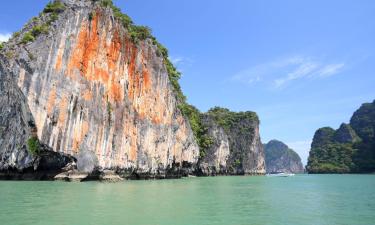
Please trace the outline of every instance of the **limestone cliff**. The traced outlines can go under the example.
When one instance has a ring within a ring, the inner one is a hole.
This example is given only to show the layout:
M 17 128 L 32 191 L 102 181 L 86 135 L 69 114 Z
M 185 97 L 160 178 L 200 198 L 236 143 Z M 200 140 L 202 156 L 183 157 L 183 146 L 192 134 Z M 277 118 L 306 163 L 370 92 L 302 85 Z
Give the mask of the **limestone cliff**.
M 247 174 L 245 175 L 265 174 L 265 169 L 264 154 L 263 147 L 260 140 L 259 127 L 259 120 L 257 116 L 254 112 L 232 112 L 224 108 L 215 107 L 203 115 L 202 121 L 207 130 L 208 136 L 212 138 L 212 144 L 202 152 L 200 162 L 200 172 L 205 175 L 218 175 L 222 174 L 241 175 Z
M 179 169 L 184 165 L 192 165 L 197 162 L 199 151 L 188 123 L 177 108 L 178 103 L 168 75 L 164 60 L 157 45 L 153 39 L 148 37 L 136 38 L 123 23 L 116 10 L 100 1 L 82 0 L 65 0 L 53 5 L 31 21 L 7 43 L 4 49 L 12 76 L 26 98 L 28 106 L 35 120 L 37 135 L 41 142 L 51 147 L 58 152 L 62 152 L 76 156 L 84 147 L 96 153 L 101 169 L 117 169 L 121 172 L 165 176 L 170 168 Z
M 216 108 L 212 109 L 202 117 L 198 110 L 187 104 L 178 82 L 179 73 L 168 59 L 168 52 L 151 34 L 147 27 L 137 26 L 109 0 L 55 0 L 47 5 L 43 12 L 31 20 L 5 44 L 1 45 L 0 53 L 1 97 L 0 144 L 0 172 L 11 167 L 21 171 L 53 168 L 59 171 L 66 163 L 75 161 L 71 156 L 78 158 L 77 167 L 96 169 L 103 171 L 112 170 L 126 178 L 154 178 L 177 177 L 190 174 L 206 175 L 227 174 L 265 174 L 263 146 L 260 141 L 258 116 L 252 112 L 244 112 L 236 113 Z M 81 164 L 79 158 L 90 159 Z M 96 162 L 91 165 L 84 165 L 87 161 Z
M 10 169 L 20 170 L 33 166 L 34 157 L 32 155 L 27 149 L 27 140 L 32 137 L 35 127 L 32 115 L 28 107 L 26 99 L 11 77 L 4 59 L 0 54 L 0 131 L 0 171 L 5 170 L 12 170 Z
M 48 146 L 39 143 L 36 135 L 37 129 L 34 120 L 27 103 L 27 100 L 17 85 L 12 78 L 5 59 L 0 53 L 0 179 L 48 179 L 59 173 L 64 166 L 74 161 L 73 158 L 61 153 L 53 152 Z
M 304 171 L 303 165 L 299 156 L 294 150 L 290 149 L 287 145 L 280 141 L 276 140 L 272 140 L 264 145 L 266 167 L 267 173 L 285 172 L 294 173 L 303 173 Z

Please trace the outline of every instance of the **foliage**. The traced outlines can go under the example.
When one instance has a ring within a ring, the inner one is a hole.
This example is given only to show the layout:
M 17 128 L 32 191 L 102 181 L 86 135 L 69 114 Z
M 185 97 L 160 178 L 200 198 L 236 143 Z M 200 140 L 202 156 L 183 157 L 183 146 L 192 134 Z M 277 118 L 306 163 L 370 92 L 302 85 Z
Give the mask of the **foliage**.
M 201 114 L 198 109 L 191 105 L 187 104 L 181 104 L 180 103 L 179 108 L 184 115 L 188 118 L 190 125 L 200 149 L 200 157 L 204 157 L 205 155 L 205 150 L 209 148 L 212 144 L 213 143 L 213 139 L 207 134 L 207 129 L 202 123 Z
M 53 22 L 57 20 L 58 18 L 58 14 L 64 11 L 65 10 L 65 6 L 60 0 L 56 0 L 52 2 L 49 2 L 45 8 L 44 7 L 43 13 L 45 13 L 49 14 L 49 19 L 47 23 L 49 25 Z
M 24 44 L 28 43 L 29 42 L 33 42 L 35 39 L 34 35 L 30 32 L 26 32 L 23 37 L 21 43 Z
M 356 166 L 355 169 L 356 172 L 375 172 L 375 100 L 371 103 L 366 103 L 361 106 L 353 115 L 350 121 L 352 127 L 361 139 L 361 142 L 356 143 L 356 147 L 358 150 L 354 156 L 353 160 Z
M 151 29 L 149 27 L 145 26 L 130 26 L 129 28 L 130 36 L 132 40 L 132 41 L 137 42 L 140 40 L 145 40 L 147 38 L 151 36 Z
M 56 0 L 52 2 L 49 2 L 45 8 L 44 8 L 43 12 L 46 13 L 59 13 L 63 11 L 64 11 L 65 7 L 65 6 L 60 0 Z
M 20 36 L 20 32 L 15 32 L 12 34 L 12 38 L 16 38 Z
M 371 103 L 365 103 L 354 113 L 350 121 L 350 125 L 343 125 L 336 131 L 331 128 L 321 128 L 315 133 L 308 161 L 307 168 L 308 172 L 315 173 L 329 173 L 364 172 L 375 172 L 375 100 Z M 345 126 L 352 138 L 351 142 L 343 142 L 338 133 L 342 127 Z
M 112 110 L 113 112 L 112 106 L 107 97 L 107 109 L 108 119 L 109 125 L 111 123 L 112 119 L 111 114 L 112 116 Z
M 2 42 L 0 42 L 0 49 L 1 51 L 4 47 L 4 43 Z
M 34 137 L 30 138 L 29 138 L 27 142 L 27 148 L 29 152 L 33 155 L 38 155 L 40 152 L 40 146 L 38 138 Z
M 259 123 L 258 115 L 254 112 L 249 111 L 243 112 L 233 112 L 228 109 L 219 107 L 214 107 L 208 111 L 208 115 L 209 115 L 222 127 L 227 131 L 228 131 L 232 128 L 240 129 L 241 132 L 250 132 L 249 128 L 245 128 L 242 126 L 237 126 L 240 121 L 246 121 Z
M 314 173 L 349 173 L 354 166 L 352 159 L 352 157 L 355 151 L 352 144 L 348 143 L 346 144 L 334 143 L 330 143 L 322 147 L 312 149 L 308 160 L 307 171 Z M 327 169 L 327 171 L 324 170 Z
M 43 13 L 48 13 L 49 15 L 49 20 L 45 23 L 33 26 L 30 31 L 26 32 L 23 37 L 21 41 L 22 44 L 24 44 L 35 41 L 36 37 L 40 36 L 39 35 L 48 33 L 49 27 L 50 24 L 58 18 L 58 14 L 64 11 L 65 7 L 65 6 L 60 0 L 56 0 L 52 2 L 49 2 L 45 8 L 44 7 Z M 35 17 L 32 20 L 33 23 L 37 23 L 39 20 L 39 18 Z M 14 33 L 13 37 L 17 37 L 21 33 L 17 32 L 15 33 Z
M 45 25 L 37 25 L 32 28 L 30 32 L 31 32 L 31 34 L 35 37 L 39 36 L 40 34 L 44 34 L 48 33 L 48 26 L 44 24 Z
M 8 59 L 9 59 L 13 58 L 15 54 L 14 55 L 14 51 L 7 51 L 5 54 Z

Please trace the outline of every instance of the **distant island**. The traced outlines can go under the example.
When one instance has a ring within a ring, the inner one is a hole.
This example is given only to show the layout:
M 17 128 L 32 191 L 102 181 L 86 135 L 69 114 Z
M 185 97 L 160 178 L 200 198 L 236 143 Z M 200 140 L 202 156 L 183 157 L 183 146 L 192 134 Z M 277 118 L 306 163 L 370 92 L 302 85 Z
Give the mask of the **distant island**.
M 266 172 L 269 173 L 285 172 L 290 173 L 303 173 L 304 171 L 303 165 L 300 157 L 295 151 L 291 149 L 284 143 L 280 141 L 276 140 L 272 140 L 265 144 L 264 145 L 265 156 L 266 168 Z
M 352 116 L 348 125 L 344 123 L 336 130 L 330 127 L 324 127 L 317 130 L 314 136 L 306 168 L 309 173 L 371 173 L 375 172 L 375 100 L 371 103 L 364 103 Z

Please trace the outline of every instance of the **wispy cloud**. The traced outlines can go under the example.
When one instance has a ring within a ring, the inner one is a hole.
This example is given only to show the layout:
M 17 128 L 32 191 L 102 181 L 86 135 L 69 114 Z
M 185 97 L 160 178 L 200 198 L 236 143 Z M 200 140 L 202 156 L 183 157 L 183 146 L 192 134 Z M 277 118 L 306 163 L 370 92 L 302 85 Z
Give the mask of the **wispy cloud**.
M 180 56 L 169 56 L 169 60 L 176 66 L 185 64 L 190 65 L 194 62 L 193 61 L 191 58 Z
M 345 65 L 344 63 L 339 63 L 337 64 L 331 64 L 324 67 L 319 71 L 318 70 L 318 75 L 321 77 L 328 77 L 334 75 L 338 73 L 342 70 Z
M 342 71 L 345 66 L 345 62 L 328 63 L 310 57 L 298 56 L 294 56 L 290 57 L 287 57 L 268 62 L 253 66 L 234 75 L 231 79 L 234 81 L 239 81 L 251 85 L 257 83 L 262 83 L 273 88 L 279 89 L 297 80 L 309 80 L 319 78 L 325 78 L 337 74 Z
M 0 33 L 0 42 L 4 42 L 8 41 L 12 34 L 10 33 Z

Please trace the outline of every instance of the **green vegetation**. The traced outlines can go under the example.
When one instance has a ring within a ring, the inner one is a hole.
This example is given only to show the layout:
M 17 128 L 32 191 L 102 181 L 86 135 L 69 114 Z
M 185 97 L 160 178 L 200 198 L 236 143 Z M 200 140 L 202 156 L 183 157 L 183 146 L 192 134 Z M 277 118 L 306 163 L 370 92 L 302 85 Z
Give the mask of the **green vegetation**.
M 324 146 L 312 149 L 309 157 L 308 162 L 307 170 L 311 173 L 348 173 L 354 168 L 354 164 L 352 160 L 352 157 L 355 151 L 352 144 L 348 143 L 344 144 L 332 142 Z
M 135 25 L 129 16 L 121 12 L 121 9 L 117 7 L 113 4 L 112 0 L 100 0 L 102 1 L 100 3 L 102 7 L 107 7 L 111 8 L 116 19 L 118 19 L 129 32 L 131 38 L 134 42 L 138 42 L 140 40 L 144 40 L 148 38 L 152 38 L 151 32 L 150 28 L 149 28 L 145 26 L 139 26 Z
M 49 19 L 46 25 L 50 25 L 50 24 L 58 19 L 58 14 L 63 12 L 65 9 L 65 5 L 59 0 L 55 0 L 55 1 L 48 3 L 46 7 L 44 8 L 43 13 L 49 14 Z M 48 26 L 47 27 L 48 29 Z
M 37 25 L 32 28 L 31 31 L 30 31 L 33 36 L 36 37 L 41 34 L 44 34 L 48 33 L 48 26 L 44 24 L 45 25 Z
M 90 21 L 92 21 L 95 16 L 95 12 L 90 12 L 88 16 Z
M 8 59 L 10 59 L 14 57 L 14 51 L 7 51 L 5 54 Z
M 60 13 L 64 11 L 65 7 L 65 6 L 60 0 L 56 0 L 52 2 L 49 2 L 46 6 L 43 11 L 45 13 Z
M 1 51 L 4 47 L 4 43 L 2 42 L 0 42 L 0 49 Z
M 48 33 L 48 26 L 44 24 L 45 25 L 37 25 L 33 27 L 30 31 L 25 33 L 24 37 L 22 39 L 21 43 L 25 44 L 29 42 L 33 42 L 36 38 L 38 36 L 41 34 L 45 34 Z
M 107 107 L 108 121 L 110 125 L 111 121 L 112 117 L 111 119 L 112 111 L 113 111 L 112 106 L 108 99 L 108 96 L 107 99 Z
M 20 32 L 14 32 L 12 36 L 12 38 L 16 38 L 20 36 Z
M 35 156 L 36 154 L 37 156 L 40 152 L 40 146 L 39 141 L 37 137 L 31 137 L 33 138 L 29 138 L 27 142 L 27 148 L 30 153 Z
M 260 123 L 257 114 L 254 112 L 249 111 L 245 112 L 233 112 L 228 109 L 219 107 L 214 107 L 208 111 L 208 115 L 209 115 L 221 126 L 227 131 L 229 131 L 232 127 L 236 126 L 236 129 L 242 129 L 241 132 L 249 132 L 249 128 L 245 128 L 242 126 L 237 126 L 240 121 L 247 121 Z
M 34 35 L 30 32 L 26 32 L 22 39 L 21 43 L 24 44 L 28 43 L 29 42 L 33 42 L 35 39 Z
M 186 104 L 181 104 L 180 103 L 179 108 L 183 114 L 185 116 L 188 118 L 190 125 L 200 149 L 200 157 L 204 157 L 205 155 L 205 150 L 209 148 L 212 144 L 213 143 L 213 139 L 207 134 L 207 129 L 202 123 L 201 114 L 198 109 L 191 105 L 184 103 Z
M 356 143 L 355 146 L 358 150 L 354 156 L 353 160 L 356 166 L 354 172 L 375 172 L 375 100 L 371 103 L 366 103 L 361 106 L 353 115 L 350 121 L 351 126 L 362 141 Z
M 57 0 L 51 2 L 50 1 L 44 9 L 43 12 L 49 15 L 49 20 L 45 23 L 39 25 L 35 25 L 35 26 L 31 28 L 31 30 L 25 33 L 21 41 L 22 44 L 27 44 L 27 43 L 35 41 L 35 40 L 39 35 L 48 33 L 49 25 L 58 18 L 58 14 L 64 11 L 65 7 L 65 6 L 61 1 Z M 37 23 L 40 19 L 37 17 L 35 17 L 31 19 L 33 23 Z M 13 37 L 17 37 L 19 36 L 19 32 L 15 32 L 17 33 L 14 33 Z
M 315 133 L 306 169 L 311 173 L 341 173 L 360 172 L 366 173 L 375 171 L 375 101 L 374 102 L 363 104 L 353 115 L 349 125 L 343 124 L 338 130 L 334 130 L 331 128 L 321 128 Z

